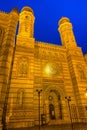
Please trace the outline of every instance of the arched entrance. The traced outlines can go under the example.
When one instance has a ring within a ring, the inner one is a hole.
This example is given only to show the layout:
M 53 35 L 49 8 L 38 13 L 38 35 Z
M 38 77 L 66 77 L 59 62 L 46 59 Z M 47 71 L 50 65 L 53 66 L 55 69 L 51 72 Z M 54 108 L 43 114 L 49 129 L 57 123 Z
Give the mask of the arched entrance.
M 60 93 L 58 92 L 59 91 L 54 88 L 53 90 L 52 88 L 46 93 L 45 94 L 45 98 L 46 96 L 45 101 L 45 106 L 44 110 L 45 108 L 46 119 L 49 123 L 50 120 L 61 120 L 62 118 L 62 106 L 61 108 L 62 105 Z
M 49 111 L 50 119 L 53 119 L 51 120 L 55 119 L 55 114 L 54 105 L 53 104 L 49 104 Z
M 54 89 L 49 91 L 48 99 L 49 105 L 49 109 L 50 119 L 62 119 L 62 114 L 61 101 L 60 95 L 58 91 Z

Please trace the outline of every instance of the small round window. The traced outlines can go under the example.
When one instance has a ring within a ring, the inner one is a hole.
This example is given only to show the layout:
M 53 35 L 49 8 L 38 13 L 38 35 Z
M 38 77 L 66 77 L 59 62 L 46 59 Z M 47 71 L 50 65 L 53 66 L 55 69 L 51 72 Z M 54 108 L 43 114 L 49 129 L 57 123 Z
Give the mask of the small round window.
M 26 19 L 29 19 L 29 16 L 25 16 Z

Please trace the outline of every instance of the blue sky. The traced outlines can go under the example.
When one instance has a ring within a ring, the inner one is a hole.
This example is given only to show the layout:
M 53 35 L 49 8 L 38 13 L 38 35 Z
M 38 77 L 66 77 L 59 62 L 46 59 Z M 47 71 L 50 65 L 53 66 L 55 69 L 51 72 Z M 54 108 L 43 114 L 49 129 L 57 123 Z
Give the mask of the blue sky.
M 77 45 L 81 47 L 84 54 L 85 53 L 87 52 L 87 0 L 81 1 L 83 0 L 0 0 L 0 9 L 1 11 L 10 12 L 14 7 L 18 7 L 19 13 L 24 6 L 29 6 L 33 9 L 35 17 L 35 23 L 34 36 L 36 40 L 51 43 L 61 45 L 61 42 L 59 33 L 57 29 L 58 29 L 58 23 L 59 19 L 63 16 L 68 17 L 72 23 L 73 27 L 73 29 L 77 43 Z

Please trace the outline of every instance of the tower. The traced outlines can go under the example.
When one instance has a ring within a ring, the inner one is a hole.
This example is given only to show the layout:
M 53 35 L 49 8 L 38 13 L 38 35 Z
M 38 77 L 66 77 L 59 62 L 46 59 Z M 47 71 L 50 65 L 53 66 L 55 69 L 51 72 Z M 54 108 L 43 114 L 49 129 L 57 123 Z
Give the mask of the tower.
M 21 11 L 20 18 L 19 32 L 19 36 L 20 35 L 31 38 L 33 37 L 34 29 L 34 15 L 33 10 L 29 7 L 25 6 Z
M 29 7 L 25 6 L 21 11 L 20 13 L 19 20 L 19 24 L 17 38 L 15 48 L 15 53 L 13 61 L 13 65 L 11 81 L 10 87 L 11 86 L 9 96 L 8 104 L 12 104 L 9 111 L 8 112 L 8 122 L 10 122 L 10 126 L 13 125 L 11 121 L 14 117 L 14 113 L 16 113 L 15 115 L 15 119 L 14 119 L 16 123 L 17 123 L 19 127 L 21 127 L 21 125 L 30 126 L 28 125 L 33 125 L 34 119 L 34 112 L 33 107 L 34 109 L 33 103 L 34 98 L 33 100 L 34 91 L 33 93 L 34 87 L 34 47 L 35 43 L 33 35 L 34 29 L 34 15 L 33 10 Z M 21 118 L 20 122 L 21 123 L 17 122 L 19 116 L 20 120 Z M 13 111 L 13 108 L 17 108 L 15 109 Z M 25 115 L 23 114 L 26 113 Z M 28 114 L 28 119 L 27 117 Z M 12 98 L 12 102 L 11 100 Z M 13 112 L 10 112 L 11 111 Z
M 69 46 L 72 47 L 70 46 L 75 47 L 76 45 L 76 43 L 74 35 L 72 28 L 72 25 L 70 21 L 67 17 L 62 17 L 59 21 L 58 23 L 59 25 L 58 31 L 59 30 L 62 43 L 64 46 L 69 47 Z
M 17 39 L 17 45 L 18 45 L 22 44 L 20 45 L 25 46 L 33 47 L 34 46 L 31 42 L 31 41 L 34 42 L 34 36 L 33 38 L 34 34 L 34 18 L 35 20 L 33 11 L 30 7 L 26 6 L 21 10 L 21 12 L 19 18 L 19 27 Z
M 79 114 L 80 117 L 85 117 L 86 115 L 85 116 L 86 110 L 85 108 L 86 104 L 86 99 L 84 97 L 85 92 L 87 84 L 87 77 L 86 75 L 87 71 L 87 67 L 85 62 L 83 56 L 81 48 L 77 46 L 74 35 L 72 28 L 72 25 L 70 21 L 67 17 L 62 17 L 59 21 L 59 27 L 58 29 L 60 33 L 61 40 L 63 45 L 66 49 L 67 59 L 70 73 L 72 81 L 75 97 L 75 99 L 76 101 Z

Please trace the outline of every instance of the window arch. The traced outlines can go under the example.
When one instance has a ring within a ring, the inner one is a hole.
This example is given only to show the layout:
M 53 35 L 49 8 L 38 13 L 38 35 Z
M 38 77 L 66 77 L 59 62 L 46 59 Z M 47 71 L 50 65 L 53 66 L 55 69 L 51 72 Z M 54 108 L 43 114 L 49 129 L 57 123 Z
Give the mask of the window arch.
M 75 66 L 77 67 L 78 73 L 81 79 L 86 79 L 86 77 L 82 66 L 80 65 Z
M 17 92 L 17 101 L 18 107 L 21 107 L 21 109 L 24 105 L 24 92 L 25 94 L 24 89 L 19 89 Z
M 4 30 L 1 26 L 0 28 L 0 45 L 2 45 L 4 34 Z

